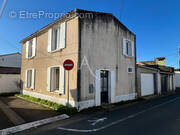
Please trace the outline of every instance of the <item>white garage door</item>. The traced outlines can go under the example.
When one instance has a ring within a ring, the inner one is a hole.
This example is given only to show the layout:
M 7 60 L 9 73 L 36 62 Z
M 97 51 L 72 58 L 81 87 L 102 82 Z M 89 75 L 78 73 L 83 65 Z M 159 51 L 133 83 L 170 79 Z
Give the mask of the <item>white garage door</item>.
M 141 96 L 145 96 L 154 94 L 154 79 L 153 74 L 142 73 L 141 76 Z

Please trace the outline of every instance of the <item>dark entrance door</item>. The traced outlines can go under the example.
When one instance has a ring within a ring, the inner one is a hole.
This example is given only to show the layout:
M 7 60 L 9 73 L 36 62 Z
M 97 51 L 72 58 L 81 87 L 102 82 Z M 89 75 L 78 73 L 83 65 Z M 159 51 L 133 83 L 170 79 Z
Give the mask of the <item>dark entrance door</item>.
M 108 103 L 108 71 L 104 70 L 102 70 L 100 76 L 101 74 L 101 103 L 103 104 L 104 103 Z
M 168 76 L 166 75 L 161 75 L 161 89 L 162 93 L 169 91 L 168 90 Z

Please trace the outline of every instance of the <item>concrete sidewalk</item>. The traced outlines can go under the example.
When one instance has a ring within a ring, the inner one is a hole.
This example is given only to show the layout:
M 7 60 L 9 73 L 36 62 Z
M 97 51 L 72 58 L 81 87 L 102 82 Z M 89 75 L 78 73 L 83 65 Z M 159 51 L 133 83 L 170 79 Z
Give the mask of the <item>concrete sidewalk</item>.
M 0 97 L 0 129 L 2 129 L 10 127 L 15 126 L 26 123 L 31 122 L 48 118 L 59 115 L 59 113 L 48 108 L 46 108 L 42 106 L 25 100 L 14 96 L 9 96 L 11 97 Z

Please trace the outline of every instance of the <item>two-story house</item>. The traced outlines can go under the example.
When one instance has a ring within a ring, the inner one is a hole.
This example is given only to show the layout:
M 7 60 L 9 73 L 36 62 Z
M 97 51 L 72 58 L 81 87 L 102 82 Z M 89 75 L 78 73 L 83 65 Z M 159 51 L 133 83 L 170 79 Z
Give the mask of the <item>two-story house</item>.
M 98 106 L 105 103 L 113 103 L 125 100 L 130 100 L 136 98 L 136 36 L 114 16 L 110 13 L 97 12 L 75 9 L 54 22 L 46 26 L 22 40 L 22 58 L 21 79 L 24 85 L 21 93 L 66 105 L 67 103 L 67 90 L 68 80 L 67 73 L 63 67 L 63 62 L 67 59 L 71 59 L 74 63 L 74 68 L 70 71 L 69 82 L 70 95 L 69 102 L 71 106 L 81 109 L 93 106 Z

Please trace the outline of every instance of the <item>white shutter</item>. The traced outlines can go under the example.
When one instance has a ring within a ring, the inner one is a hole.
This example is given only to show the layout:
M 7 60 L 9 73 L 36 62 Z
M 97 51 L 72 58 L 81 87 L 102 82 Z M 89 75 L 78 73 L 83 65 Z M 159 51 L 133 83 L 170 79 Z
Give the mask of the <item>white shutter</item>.
M 132 52 L 132 56 L 134 56 L 135 50 L 133 49 L 135 49 L 134 45 L 134 41 L 131 41 L 131 46 Z
M 60 94 L 64 94 L 65 92 L 65 85 L 64 87 L 65 80 L 64 82 L 65 78 L 65 72 L 64 67 L 60 66 L 62 67 L 59 67 L 60 73 L 59 71 L 60 75 L 59 75 L 60 77 L 59 82 L 60 80 L 59 84 L 60 86 L 59 89 L 60 87 L 59 92 Z
M 126 55 L 127 55 L 126 52 L 126 38 L 123 38 L 123 54 Z
M 98 106 L 102 103 L 100 101 L 101 97 L 100 93 L 101 89 L 101 82 L 100 78 L 101 80 L 100 75 L 100 70 L 96 70 L 96 80 L 95 84 L 96 88 L 95 95 L 95 100 L 96 106 Z
M 111 103 L 112 103 L 116 102 L 114 101 L 115 99 L 115 72 L 114 71 L 110 71 L 110 81 L 111 79 L 110 85 L 111 89 L 110 87 L 111 92 L 110 94 L 111 96 L 110 100 L 111 98 Z
M 35 69 L 32 69 L 32 82 L 31 85 L 32 83 L 31 89 L 35 89 Z
M 50 87 L 51 75 L 51 67 L 48 67 L 47 72 L 47 91 L 50 91 Z
M 33 45 L 32 56 L 35 56 L 36 54 L 36 38 L 37 37 L 33 38 Z
M 27 41 L 26 44 L 26 58 L 28 58 L 28 54 L 29 46 L 29 41 Z
M 61 49 L 65 48 L 66 40 L 66 22 L 62 23 L 60 25 L 60 41 L 59 39 L 60 43 L 60 49 Z
M 52 40 L 52 28 L 48 30 L 48 52 L 51 52 L 51 48 Z
M 27 87 L 27 71 L 29 70 L 26 70 L 25 73 L 25 80 L 24 84 L 26 85 L 24 85 L 26 89 Z

